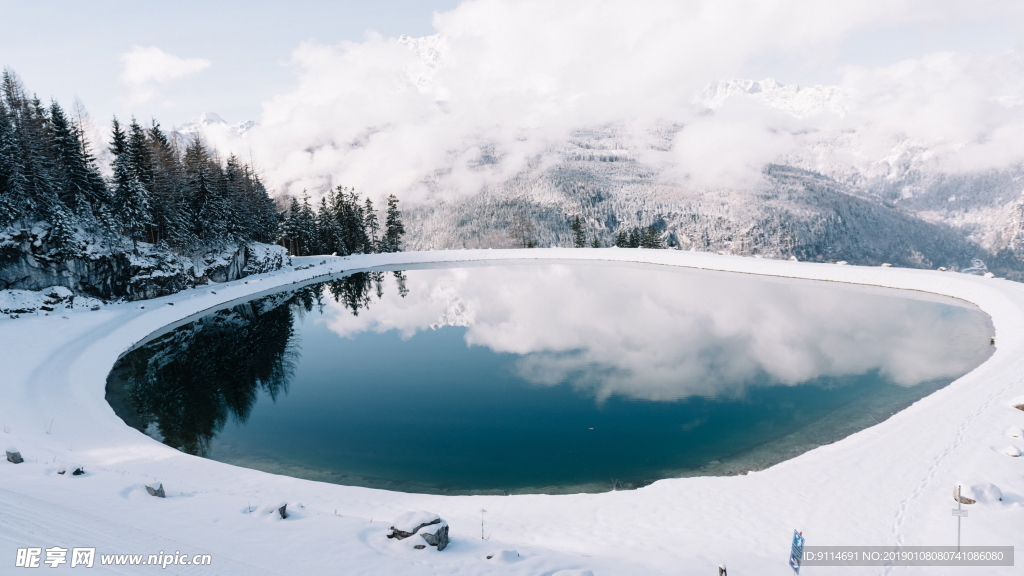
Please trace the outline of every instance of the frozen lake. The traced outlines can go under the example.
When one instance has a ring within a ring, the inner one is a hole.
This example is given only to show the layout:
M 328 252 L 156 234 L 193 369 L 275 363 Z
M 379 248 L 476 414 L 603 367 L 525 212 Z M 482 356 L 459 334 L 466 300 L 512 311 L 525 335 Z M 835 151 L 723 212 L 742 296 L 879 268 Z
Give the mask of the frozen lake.
M 735 474 L 763 468 L 872 425 L 973 369 L 992 353 L 989 317 L 962 301 L 919 293 L 646 265 L 565 263 L 488 265 L 362 273 L 260 299 L 213 314 L 162 335 L 123 357 L 108 379 L 107 399 L 125 422 L 181 450 L 246 467 L 322 481 L 418 492 L 466 493 L 599 491 L 639 486 L 672 476 Z

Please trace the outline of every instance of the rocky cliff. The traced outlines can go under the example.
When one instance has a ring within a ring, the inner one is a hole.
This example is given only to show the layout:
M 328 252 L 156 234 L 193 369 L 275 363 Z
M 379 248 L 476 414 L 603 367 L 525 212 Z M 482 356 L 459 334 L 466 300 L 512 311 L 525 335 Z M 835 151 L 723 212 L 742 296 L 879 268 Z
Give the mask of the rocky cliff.
M 134 247 L 109 247 L 100 238 L 77 236 L 70 249 L 57 250 L 49 237 L 49 229 L 43 225 L 28 229 L 9 229 L 0 235 L 0 289 L 39 290 L 55 286 L 64 286 L 76 292 L 108 300 L 116 299 L 139 300 L 167 295 L 199 284 L 230 281 L 249 275 L 275 270 L 291 263 L 287 250 L 278 246 L 255 243 L 211 246 L 186 254 L 178 254 L 164 247 L 141 243 Z

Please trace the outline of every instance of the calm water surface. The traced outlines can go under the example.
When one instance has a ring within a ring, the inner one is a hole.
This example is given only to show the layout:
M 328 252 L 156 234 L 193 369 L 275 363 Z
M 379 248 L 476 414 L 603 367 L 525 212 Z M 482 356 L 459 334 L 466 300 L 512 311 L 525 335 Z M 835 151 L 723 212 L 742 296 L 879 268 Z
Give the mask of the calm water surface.
M 360 273 L 266 297 L 220 311 L 169 332 L 130 352 L 116 365 L 107 383 L 107 399 L 125 422 L 178 449 L 246 467 L 322 481 L 420 492 L 463 493 L 597 491 L 638 486 L 672 476 L 735 474 L 760 469 L 876 423 L 971 370 L 991 355 L 989 317 L 964 302 L 917 293 L 652 266 L 571 263 L 567 264 L 515 264 Z

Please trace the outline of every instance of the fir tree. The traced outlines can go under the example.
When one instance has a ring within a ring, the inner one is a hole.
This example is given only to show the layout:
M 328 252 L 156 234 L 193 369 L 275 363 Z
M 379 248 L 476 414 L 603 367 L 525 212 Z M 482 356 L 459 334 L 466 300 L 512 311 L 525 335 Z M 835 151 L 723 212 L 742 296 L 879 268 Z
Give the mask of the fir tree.
M 401 250 L 401 241 L 402 237 L 405 233 L 405 229 L 401 217 L 401 213 L 398 207 L 398 199 L 394 194 L 390 194 L 387 199 L 386 229 L 384 239 L 384 252 L 397 252 Z
M 586 242 L 585 237 L 585 230 L 581 218 L 577 214 L 573 219 L 570 226 L 573 233 L 574 247 L 579 248 L 585 247 Z
M 317 214 L 317 222 L 318 242 L 321 252 L 325 254 L 341 254 L 345 252 L 341 228 L 338 223 L 336 216 L 327 204 L 326 198 L 321 198 L 320 205 Z
M 366 252 L 371 253 L 380 251 L 380 241 L 378 237 L 380 230 L 377 216 L 371 200 L 368 196 L 365 201 L 364 218 L 364 225 L 365 235 L 367 239 L 367 245 Z
M 630 245 L 628 234 L 625 230 L 620 230 L 616 237 L 614 245 L 621 248 L 629 247 Z
M 640 231 L 640 246 L 644 248 L 655 249 L 665 248 L 664 242 L 660 234 L 654 225 L 651 225 Z

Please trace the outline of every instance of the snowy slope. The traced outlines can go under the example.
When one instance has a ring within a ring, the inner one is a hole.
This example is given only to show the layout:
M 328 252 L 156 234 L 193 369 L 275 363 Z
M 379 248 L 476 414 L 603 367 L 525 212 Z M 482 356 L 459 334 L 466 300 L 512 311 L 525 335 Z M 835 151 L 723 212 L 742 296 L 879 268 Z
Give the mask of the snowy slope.
M 1024 399 L 1024 286 L 1003 280 L 931 271 L 802 263 L 678 251 L 537 249 L 394 253 L 343 258 L 297 258 L 294 265 L 313 268 L 277 272 L 152 300 L 46 317 L 0 320 L 0 362 L 5 368 L 0 392 L 4 442 L 21 450 L 25 464 L 0 464 L 0 560 L 9 562 L 18 546 L 96 546 L 101 553 L 156 553 L 161 550 L 213 554 L 213 568 L 179 567 L 170 574 L 551 574 L 557 570 L 587 568 L 597 574 L 712 574 L 724 561 L 732 574 L 791 574 L 786 562 L 791 530 L 802 529 L 809 545 L 954 545 L 951 491 L 954 481 L 991 482 L 1002 489 L 1003 501 L 974 503 L 964 524 L 964 545 L 1013 545 L 1022 542 L 1024 519 L 1024 459 L 1004 455 L 1006 445 L 1024 446 L 1024 440 L 1005 437 L 1007 428 L 1024 426 L 1024 412 L 1011 407 Z M 878 425 L 765 470 L 742 476 L 662 480 L 642 489 L 601 494 L 449 497 L 398 493 L 304 481 L 230 466 L 180 453 L 122 424 L 104 400 L 105 376 L 120 354 L 156 331 L 253 295 L 312 281 L 331 273 L 380 265 L 510 258 L 620 260 L 921 290 L 972 301 L 992 316 L 998 345 L 995 354 L 976 370 Z M 443 552 L 413 550 L 383 537 L 392 519 L 409 510 L 430 510 L 449 522 L 453 544 Z M 935 569 L 829 569 L 828 574 L 936 574 Z M 285 501 L 294 515 L 284 521 L 250 512 L 256 507 Z M 77 478 L 56 475 L 59 464 L 74 461 L 85 465 L 87 473 Z M 500 549 L 518 549 L 521 560 L 499 564 L 485 557 Z M 169 497 L 161 501 L 143 494 L 143 483 L 162 481 Z M 486 508 L 486 542 L 479 538 L 480 508 Z M 986 569 L 985 574 L 1016 574 L 1013 567 Z

